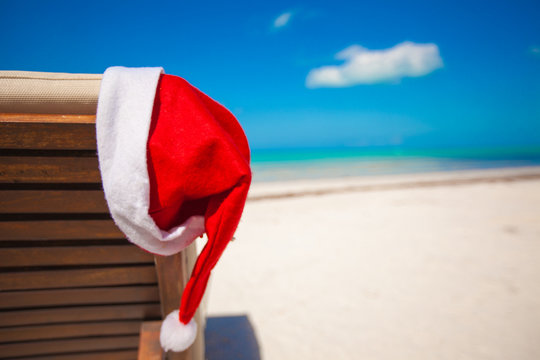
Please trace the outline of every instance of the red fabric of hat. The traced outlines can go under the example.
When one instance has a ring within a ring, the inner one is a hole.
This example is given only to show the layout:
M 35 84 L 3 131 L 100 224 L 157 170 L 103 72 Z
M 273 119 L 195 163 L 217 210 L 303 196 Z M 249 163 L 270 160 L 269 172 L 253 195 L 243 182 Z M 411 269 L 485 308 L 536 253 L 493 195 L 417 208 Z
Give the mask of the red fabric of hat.
M 185 325 L 191 320 L 202 298 L 211 272 L 228 243 L 233 237 L 241 216 L 251 180 L 249 147 L 244 132 L 233 115 L 223 107 L 179 77 L 168 75 L 162 75 L 157 89 L 148 144 L 147 158 L 150 183 L 150 206 L 149 213 L 160 229 L 167 230 L 185 221 L 192 215 L 204 215 L 208 242 L 199 256 L 189 281 L 183 293 L 180 309 L 180 319 Z

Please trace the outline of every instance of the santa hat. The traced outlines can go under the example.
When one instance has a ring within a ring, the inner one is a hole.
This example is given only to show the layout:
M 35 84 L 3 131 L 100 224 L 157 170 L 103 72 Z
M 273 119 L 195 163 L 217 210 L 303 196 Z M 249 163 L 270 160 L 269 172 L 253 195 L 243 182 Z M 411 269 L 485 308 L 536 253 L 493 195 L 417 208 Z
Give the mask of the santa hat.
M 149 252 L 160 255 L 171 255 L 179 252 L 205 232 L 209 240 L 198 258 L 182 296 L 179 310 L 169 314 L 163 322 L 160 338 L 164 350 L 183 351 L 195 340 L 197 326 L 192 318 L 201 301 L 211 272 L 234 233 L 239 222 L 251 180 L 249 147 L 241 127 L 233 115 L 223 107 L 179 77 L 163 74 L 163 68 L 136 68 L 110 67 L 104 74 L 99 95 L 96 124 L 99 161 L 105 195 L 113 219 L 129 240 Z

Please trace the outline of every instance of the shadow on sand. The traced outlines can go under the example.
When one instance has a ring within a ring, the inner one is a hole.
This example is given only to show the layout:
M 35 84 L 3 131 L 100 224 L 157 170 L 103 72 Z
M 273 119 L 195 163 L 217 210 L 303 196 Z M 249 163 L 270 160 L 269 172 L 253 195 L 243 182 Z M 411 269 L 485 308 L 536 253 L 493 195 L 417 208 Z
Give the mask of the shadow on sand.
M 247 315 L 241 315 L 237 316 L 208 317 L 205 332 L 205 348 L 207 360 L 260 360 L 259 346 L 257 340 L 256 335 Z

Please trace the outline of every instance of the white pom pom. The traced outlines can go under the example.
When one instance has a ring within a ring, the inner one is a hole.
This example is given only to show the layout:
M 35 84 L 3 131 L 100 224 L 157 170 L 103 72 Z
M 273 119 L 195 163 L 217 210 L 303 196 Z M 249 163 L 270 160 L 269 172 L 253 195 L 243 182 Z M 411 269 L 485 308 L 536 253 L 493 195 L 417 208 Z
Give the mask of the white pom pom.
M 197 324 L 193 319 L 186 325 L 179 320 L 179 311 L 177 310 L 170 313 L 164 320 L 161 327 L 160 338 L 161 347 L 166 351 L 171 350 L 175 352 L 180 352 L 185 350 L 194 343 L 197 333 Z

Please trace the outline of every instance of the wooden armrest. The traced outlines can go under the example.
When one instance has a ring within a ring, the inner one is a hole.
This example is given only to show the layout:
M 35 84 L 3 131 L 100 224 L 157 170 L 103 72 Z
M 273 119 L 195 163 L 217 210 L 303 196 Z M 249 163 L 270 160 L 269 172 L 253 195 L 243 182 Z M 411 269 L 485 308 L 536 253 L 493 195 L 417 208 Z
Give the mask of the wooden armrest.
M 141 326 L 140 335 L 138 356 L 138 360 L 163 360 L 163 352 L 160 345 L 159 338 L 161 322 L 159 321 L 152 321 L 150 322 L 143 322 Z

